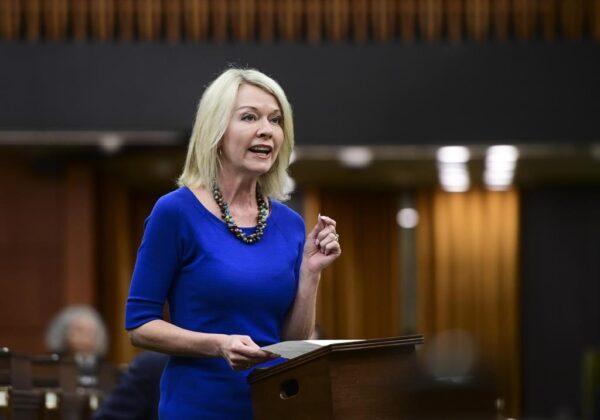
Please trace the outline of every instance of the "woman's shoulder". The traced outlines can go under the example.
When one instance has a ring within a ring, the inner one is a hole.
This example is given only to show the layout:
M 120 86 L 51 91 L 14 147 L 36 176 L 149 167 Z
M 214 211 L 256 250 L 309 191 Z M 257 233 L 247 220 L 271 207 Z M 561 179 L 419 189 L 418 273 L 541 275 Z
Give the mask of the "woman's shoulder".
M 181 214 L 182 210 L 186 208 L 187 202 L 185 187 L 180 187 L 159 197 L 152 210 L 151 216 L 163 218 L 163 217 L 170 218 L 176 217 Z
M 302 216 L 295 211 L 291 208 L 284 204 L 276 200 L 271 199 L 272 209 L 274 215 L 276 214 L 278 219 L 286 226 L 294 228 L 300 232 L 303 236 L 305 232 L 305 224 Z

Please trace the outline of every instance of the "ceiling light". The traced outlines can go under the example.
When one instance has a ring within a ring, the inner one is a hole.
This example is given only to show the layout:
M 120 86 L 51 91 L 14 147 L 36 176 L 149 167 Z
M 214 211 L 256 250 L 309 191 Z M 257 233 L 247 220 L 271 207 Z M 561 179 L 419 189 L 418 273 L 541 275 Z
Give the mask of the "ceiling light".
M 396 217 L 396 221 L 401 228 L 408 229 L 412 229 L 418 225 L 419 219 L 418 211 L 413 208 L 404 208 L 399 210 Z
M 373 157 L 373 153 L 371 149 L 367 147 L 356 146 L 354 147 L 345 147 L 340 150 L 338 157 L 341 163 L 346 166 L 352 168 L 362 168 L 366 167 L 372 163 Z
M 443 163 L 465 163 L 469 161 L 470 157 L 470 153 L 468 148 L 464 146 L 445 146 L 438 149 L 437 154 L 437 158 L 438 162 Z

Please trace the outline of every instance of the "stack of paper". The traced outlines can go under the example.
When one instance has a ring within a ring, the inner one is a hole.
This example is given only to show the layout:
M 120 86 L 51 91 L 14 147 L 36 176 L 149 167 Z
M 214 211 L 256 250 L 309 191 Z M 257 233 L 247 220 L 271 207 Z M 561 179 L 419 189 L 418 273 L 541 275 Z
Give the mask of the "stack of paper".
M 364 341 L 362 340 L 302 340 L 300 341 L 286 341 L 263 347 L 261 349 L 268 352 L 280 355 L 282 358 L 291 359 L 328 345 L 351 342 Z

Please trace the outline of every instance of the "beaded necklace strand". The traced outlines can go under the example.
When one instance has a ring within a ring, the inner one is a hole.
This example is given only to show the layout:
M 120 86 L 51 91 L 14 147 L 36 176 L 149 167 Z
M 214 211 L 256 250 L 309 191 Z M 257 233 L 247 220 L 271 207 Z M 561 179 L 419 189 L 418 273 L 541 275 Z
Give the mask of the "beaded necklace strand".
M 262 196 L 260 187 L 257 183 L 256 190 L 256 199 L 258 207 L 257 225 L 255 232 L 247 235 L 236 225 L 230 212 L 228 204 L 224 200 L 221 192 L 216 183 L 213 185 L 212 192 L 213 196 L 219 207 L 221 212 L 221 216 L 230 232 L 241 241 L 247 244 L 253 244 L 259 241 L 263 236 L 266 225 L 266 221 L 268 214 L 268 205 Z

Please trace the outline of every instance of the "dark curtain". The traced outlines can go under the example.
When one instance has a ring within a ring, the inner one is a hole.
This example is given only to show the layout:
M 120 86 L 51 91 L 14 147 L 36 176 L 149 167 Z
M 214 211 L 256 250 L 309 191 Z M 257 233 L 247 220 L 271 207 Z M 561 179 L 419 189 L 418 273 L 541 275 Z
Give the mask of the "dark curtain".
M 592 346 L 600 344 L 600 187 L 548 187 L 522 191 L 522 339 L 524 416 L 531 417 L 565 415 L 580 416 L 581 410 L 583 352 Z

